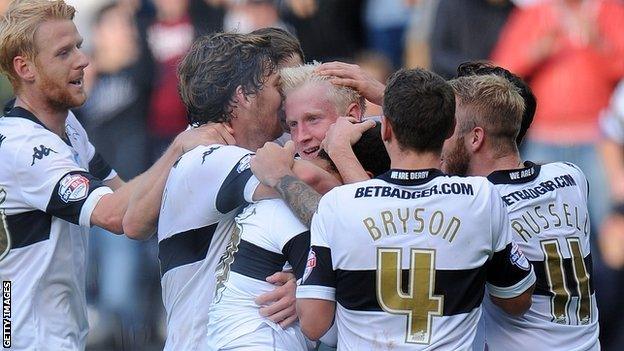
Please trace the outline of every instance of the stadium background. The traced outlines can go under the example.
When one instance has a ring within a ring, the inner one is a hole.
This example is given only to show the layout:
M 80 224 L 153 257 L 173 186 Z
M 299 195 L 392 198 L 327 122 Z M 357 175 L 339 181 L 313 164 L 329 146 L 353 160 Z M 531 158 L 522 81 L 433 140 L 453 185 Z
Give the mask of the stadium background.
M 248 32 L 261 27 L 282 27 L 298 35 L 307 60 L 355 62 L 381 81 L 400 67 L 426 67 L 450 79 L 461 62 L 478 59 L 491 59 L 519 74 L 531 84 L 538 98 L 538 110 L 534 126 L 521 150 L 524 156 L 536 161 L 561 160 L 575 162 L 586 172 L 592 187 L 590 204 L 594 250 L 594 279 L 601 316 L 601 344 L 606 351 L 624 348 L 624 321 L 619 316 L 624 300 L 620 298 L 624 285 L 624 224 L 610 209 L 624 202 L 624 140 L 613 136 L 607 122 L 624 102 L 624 94 L 613 94 L 619 80 L 624 78 L 624 31 L 616 27 L 624 23 L 624 0 L 214 0 L 65 0 L 78 9 L 76 23 L 85 40 L 84 50 L 92 56 L 85 80 L 90 93 L 87 103 L 76 112 L 98 150 L 124 179 L 128 179 L 144 171 L 186 125 L 185 111 L 177 95 L 175 68 L 195 37 L 218 30 Z M 103 233 L 101 229 L 92 229 L 88 284 L 89 316 L 91 328 L 87 350 L 162 350 L 164 323 L 155 240 L 139 242 Z M 6 77 L 0 77 L 0 102 L 9 101 L 12 93 Z M 370 105 L 368 115 L 381 115 L 380 107 Z M 534 57 L 522 58 L 525 48 L 535 48 Z M 604 2 L 613 9 L 608 16 L 600 15 Z M 4 12 L 10 0 L 0 0 L 0 13 Z M 614 63 L 609 74 L 604 73 L 604 62 Z

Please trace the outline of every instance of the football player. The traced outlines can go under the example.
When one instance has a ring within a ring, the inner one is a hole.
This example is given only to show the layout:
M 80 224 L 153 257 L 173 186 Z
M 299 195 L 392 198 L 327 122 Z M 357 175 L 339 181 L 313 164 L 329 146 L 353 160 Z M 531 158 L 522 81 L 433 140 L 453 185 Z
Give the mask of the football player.
M 520 315 L 529 307 L 531 290 L 535 281 L 532 267 L 511 240 L 511 228 L 499 194 L 486 179 L 446 177 L 437 168 L 443 143 L 453 132 L 455 103 L 452 89 L 442 78 L 424 70 L 401 70 L 391 78 L 384 94 L 384 117 L 382 121 L 382 138 L 392 161 L 392 169 L 376 179 L 338 187 L 326 194 L 318 203 L 319 195 L 293 175 L 288 153 L 271 143 L 259 150 L 252 162 L 252 169 L 262 182 L 275 188 L 304 222 L 311 221 L 311 248 L 302 283 L 297 290 L 297 308 L 304 335 L 316 340 L 328 329 L 335 317 L 338 328 L 338 347 L 346 350 L 369 349 L 382 346 L 405 350 L 441 348 L 457 349 L 470 347 L 481 311 L 481 302 L 486 284 L 495 304 L 508 313 Z
M 599 330 L 595 294 L 592 283 L 592 262 L 590 250 L 590 228 L 587 207 L 588 184 L 583 172 L 574 164 L 559 162 L 540 165 L 528 161 L 522 162 L 517 148 L 516 139 L 521 128 L 524 104 L 516 88 L 506 79 L 493 75 L 467 75 L 451 81 L 457 99 L 457 122 L 453 137 L 446 141 L 443 151 L 443 169 L 460 174 L 487 176 L 498 190 L 510 218 L 513 236 L 520 249 L 534 266 L 537 279 L 530 310 L 522 316 L 512 316 L 494 308 L 491 297 L 485 296 L 484 311 L 486 342 L 491 350 L 518 350 L 533 347 L 557 349 L 599 350 L 598 335 Z

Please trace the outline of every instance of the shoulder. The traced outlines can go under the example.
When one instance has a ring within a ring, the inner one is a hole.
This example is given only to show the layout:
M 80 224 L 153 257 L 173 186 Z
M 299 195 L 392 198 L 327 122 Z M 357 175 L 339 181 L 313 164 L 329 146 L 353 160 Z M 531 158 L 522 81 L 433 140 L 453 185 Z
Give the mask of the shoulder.
M 542 167 L 543 175 L 546 177 L 554 177 L 568 174 L 578 179 L 586 179 L 585 175 L 581 168 L 575 164 L 570 162 L 551 162 L 553 163 L 548 163 L 541 166 Z

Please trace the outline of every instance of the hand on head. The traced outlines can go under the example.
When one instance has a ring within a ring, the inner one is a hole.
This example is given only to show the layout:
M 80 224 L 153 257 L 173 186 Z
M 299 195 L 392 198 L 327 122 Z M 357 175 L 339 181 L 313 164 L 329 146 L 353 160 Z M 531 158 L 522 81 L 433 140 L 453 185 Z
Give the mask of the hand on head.
M 315 71 L 320 75 L 335 76 L 330 80 L 332 84 L 350 87 L 356 90 L 365 98 L 369 101 L 378 105 L 382 105 L 385 85 L 372 77 L 358 65 L 335 61 L 335 62 L 324 63 Z
M 349 148 L 359 140 L 365 131 L 375 126 L 375 122 L 371 120 L 366 120 L 360 123 L 354 117 L 339 117 L 334 124 L 332 124 L 328 130 L 324 139 L 321 144 L 321 148 L 324 149 L 330 157 L 334 152 L 338 152 L 347 148 Z

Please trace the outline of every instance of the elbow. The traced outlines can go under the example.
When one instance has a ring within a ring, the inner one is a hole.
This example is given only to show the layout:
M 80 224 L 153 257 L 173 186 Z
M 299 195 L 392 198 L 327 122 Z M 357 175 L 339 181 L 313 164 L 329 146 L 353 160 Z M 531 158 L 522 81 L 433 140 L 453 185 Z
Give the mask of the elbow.
M 524 301 L 514 304 L 510 306 L 506 306 L 502 308 L 506 313 L 515 317 L 521 317 L 531 307 L 531 300 L 530 298 L 525 301 Z
M 304 323 L 300 318 L 300 324 L 303 334 L 309 339 L 313 341 L 317 341 L 318 340 L 324 335 L 325 331 L 320 328 L 312 323 Z
M 147 226 L 141 221 L 127 215 L 123 217 L 122 225 L 123 233 L 129 238 L 135 240 L 145 240 L 151 237 L 155 230 L 154 228 Z
M 333 314 L 327 314 L 321 309 L 313 308 L 307 309 L 297 300 L 297 312 L 301 329 L 304 335 L 309 339 L 313 341 L 319 340 L 327 331 L 331 326 L 333 319 Z
M 504 299 L 491 296 L 491 300 L 499 307 L 508 314 L 517 317 L 524 315 L 524 313 L 528 311 L 532 304 L 532 298 L 533 286 L 520 295 L 514 298 L 508 299 Z
M 122 222 L 123 217 L 119 215 L 115 214 L 111 214 L 100 219 L 98 226 L 103 228 L 110 232 L 117 234 L 124 234 Z

